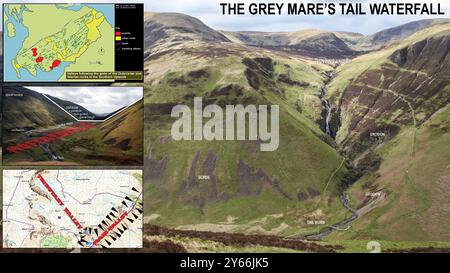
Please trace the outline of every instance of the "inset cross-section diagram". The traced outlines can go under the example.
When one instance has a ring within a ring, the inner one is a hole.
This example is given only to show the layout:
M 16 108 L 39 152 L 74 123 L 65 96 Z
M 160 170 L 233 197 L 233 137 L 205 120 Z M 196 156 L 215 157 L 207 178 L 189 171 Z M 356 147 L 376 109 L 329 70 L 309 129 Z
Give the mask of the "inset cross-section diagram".
M 60 165 L 107 166 L 111 165 L 128 166 L 143 166 L 143 87 L 3 87 L 3 117 L 2 132 L 3 164 L 11 166 L 38 165 L 45 166 Z
M 4 75 L 4 82 L 96 82 L 137 81 L 142 82 L 143 78 L 143 4 L 47 4 L 25 3 L 21 4 L 7 3 L 3 7 Z
M 142 220 L 143 212 L 142 179 L 142 171 L 138 170 L 3 170 L 3 248 L 142 248 Z

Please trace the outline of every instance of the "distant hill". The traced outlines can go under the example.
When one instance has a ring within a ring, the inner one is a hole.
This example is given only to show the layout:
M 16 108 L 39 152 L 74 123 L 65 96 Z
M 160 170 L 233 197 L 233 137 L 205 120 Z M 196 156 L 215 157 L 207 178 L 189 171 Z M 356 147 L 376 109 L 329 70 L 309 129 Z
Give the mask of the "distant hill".
M 145 46 L 151 53 L 145 62 L 146 76 L 145 101 L 145 131 L 146 139 L 145 178 L 146 184 L 145 201 L 149 209 L 145 213 L 162 215 L 157 220 L 158 224 L 176 227 L 199 229 L 205 228 L 218 229 L 225 228 L 235 232 L 241 231 L 269 233 L 272 228 L 281 234 L 296 234 L 300 225 L 304 234 L 314 231 L 315 227 L 306 225 L 313 208 L 322 199 L 324 205 L 316 212 L 318 217 L 346 212 L 339 205 L 338 180 L 345 175 L 347 166 L 337 151 L 331 146 L 327 137 L 314 122 L 321 117 L 320 99 L 316 96 L 326 77 L 325 73 L 329 66 L 299 58 L 291 58 L 285 53 L 247 45 L 242 43 L 226 41 L 222 39 L 184 39 L 185 34 L 192 38 L 198 34 L 190 32 L 158 40 L 155 44 Z M 202 141 L 180 142 L 172 140 L 170 129 L 174 119 L 170 117 L 171 107 L 180 103 L 192 106 L 194 96 L 201 96 L 205 104 L 215 103 L 222 106 L 230 104 L 280 105 L 280 146 L 276 152 L 261 152 L 258 141 Z M 145 25 L 163 24 L 158 17 L 148 16 Z
M 47 127 L 69 122 L 74 122 L 75 120 L 46 98 L 41 93 L 22 87 L 11 87 L 3 87 L 3 98 L 7 104 L 3 111 L 3 130 L 9 130 L 15 128 L 30 128 Z M 20 96 L 11 96 L 11 94 L 15 94 Z M 5 95 L 7 96 L 5 100 Z
M 450 141 L 447 131 L 449 92 L 449 50 L 450 25 L 446 19 L 417 21 L 366 36 L 356 33 L 310 30 L 287 33 L 232 31 L 216 31 L 190 16 L 175 14 L 146 15 L 146 50 L 145 125 L 146 143 L 145 173 L 147 214 L 155 224 L 184 229 L 273 234 L 285 236 L 300 236 L 328 229 L 324 226 L 307 225 L 308 220 L 324 220 L 327 226 L 350 219 L 352 231 L 325 234 L 325 239 L 364 239 L 373 238 L 391 240 L 449 240 L 444 227 L 449 225 L 444 208 L 439 205 L 445 198 L 445 183 L 448 179 L 445 156 L 450 152 L 443 143 Z M 253 142 L 177 142 L 170 139 L 170 108 L 179 103 L 192 105 L 193 96 L 201 96 L 206 103 L 226 104 L 280 104 L 280 148 L 274 153 L 261 153 Z M 428 170 L 421 172 L 420 159 L 425 157 Z M 432 219 L 433 225 L 420 219 Z M 346 57 L 349 61 L 339 62 Z
M 188 41 L 196 41 L 220 43 L 226 43 L 230 42 L 288 52 L 290 54 L 297 54 L 311 57 L 332 58 L 351 58 L 379 48 L 394 41 L 400 40 L 420 30 L 438 24 L 449 22 L 450 19 L 426 19 L 412 22 L 385 30 L 366 36 L 358 33 L 333 31 L 327 31 L 312 29 L 303 30 L 292 32 L 265 32 L 243 31 L 217 31 L 209 27 L 196 18 L 188 15 L 176 13 L 147 13 L 145 17 L 145 43 L 149 49 L 164 41 L 165 45 L 172 44 L 176 45 Z
M 357 51 L 352 49 L 345 39 L 357 39 L 363 35 L 348 33 L 338 33 L 315 30 L 312 29 L 303 31 L 278 33 L 254 32 L 234 32 L 228 31 L 223 33 L 232 40 L 244 44 L 288 52 L 292 54 L 298 54 L 307 56 L 338 57 L 350 57 L 357 54 Z
M 101 116 L 98 116 L 80 105 L 77 104 L 67 100 L 63 100 L 53 96 L 49 95 L 46 96 L 50 98 L 50 99 L 64 109 L 71 114 L 76 118 L 80 120 L 100 120 L 105 119 Z
M 450 22 L 450 19 L 443 18 L 439 19 L 427 19 L 410 22 L 399 26 L 390 28 L 383 30 L 371 35 L 367 36 L 367 43 L 373 46 L 379 46 L 390 42 L 396 40 L 400 40 L 409 36 L 419 31 L 437 24 L 448 23 Z
M 187 15 L 176 13 L 147 13 L 145 17 L 144 29 L 145 43 L 148 47 L 152 48 L 155 44 L 164 40 L 165 42 L 178 43 L 184 41 L 224 42 L 229 42 L 229 40 L 221 33 L 212 29 L 196 18 Z

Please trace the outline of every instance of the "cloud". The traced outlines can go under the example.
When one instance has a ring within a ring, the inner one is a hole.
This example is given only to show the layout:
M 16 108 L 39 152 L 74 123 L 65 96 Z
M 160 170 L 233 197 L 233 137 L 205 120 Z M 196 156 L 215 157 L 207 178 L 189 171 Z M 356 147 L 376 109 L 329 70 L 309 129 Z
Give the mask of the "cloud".
M 175 12 L 184 13 L 198 18 L 213 29 L 230 30 L 273 31 L 274 32 L 295 31 L 307 28 L 312 28 L 329 30 L 359 32 L 366 34 L 370 34 L 391 27 L 397 26 L 412 21 L 429 18 L 439 18 L 436 16 L 426 16 L 422 15 L 412 16 L 400 16 L 350 15 L 312 15 L 308 16 L 300 15 L 288 15 L 284 14 L 280 15 L 255 16 L 249 15 L 223 15 L 219 4 L 225 2 L 232 3 L 236 2 L 255 3 L 261 2 L 284 3 L 331 2 L 353 2 L 349 0 L 344 1 L 318 0 L 258 0 L 167 0 L 163 1 L 153 1 L 147 6 L 151 11 L 158 12 Z M 450 17 L 450 1 L 444 0 L 433 1 L 429 0 L 427 3 L 440 3 L 442 8 L 446 13 L 446 17 Z M 405 2 L 401 0 L 359 0 L 363 4 L 386 2 Z M 420 3 L 424 0 L 412 0 L 411 2 L 416 2 Z
M 152 1 L 132 0 L 127 2 L 133 3 L 145 2 L 144 10 L 156 12 L 177 12 L 187 14 L 196 17 L 214 29 L 229 30 L 277 31 L 295 31 L 307 28 L 312 28 L 329 30 L 359 32 L 366 34 L 370 34 L 391 27 L 397 26 L 412 21 L 429 18 L 438 18 L 435 16 L 427 16 L 423 15 L 411 16 L 374 16 L 370 15 L 360 16 L 342 15 L 324 16 L 300 16 L 283 14 L 274 16 L 230 15 L 222 15 L 221 8 L 219 4 L 225 2 L 229 3 L 240 2 L 248 3 L 253 2 L 257 3 L 260 2 L 306 3 L 311 2 L 352 2 L 352 0 L 263 0 L 174 0 Z M 450 1 L 446 0 L 427 0 L 426 3 L 440 3 L 442 8 L 446 13 L 446 17 L 450 18 Z M 402 0 L 360 0 L 356 2 L 368 3 L 393 2 L 406 2 Z M 9 3 L 26 3 L 42 2 L 41 0 L 10 0 Z M 123 2 L 122 0 L 98 0 L 94 3 L 100 3 Z M 65 1 L 57 0 L 47 0 L 48 3 L 60 3 Z M 424 0 L 411 0 L 407 2 L 424 2 Z
M 65 87 L 32 87 L 25 87 L 37 92 L 53 96 L 63 100 L 67 100 L 80 105 L 92 112 L 96 114 L 101 114 L 110 113 L 139 100 L 143 97 L 143 87 Z

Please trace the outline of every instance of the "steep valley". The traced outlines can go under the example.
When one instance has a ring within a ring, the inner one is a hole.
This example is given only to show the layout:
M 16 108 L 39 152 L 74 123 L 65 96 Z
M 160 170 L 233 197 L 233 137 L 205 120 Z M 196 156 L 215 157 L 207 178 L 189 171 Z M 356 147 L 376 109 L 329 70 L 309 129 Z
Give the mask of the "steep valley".
M 449 152 L 448 145 L 442 144 L 450 142 L 446 130 L 448 119 L 448 105 L 450 101 L 449 39 L 450 35 L 448 24 L 442 24 L 415 33 L 403 41 L 385 49 L 362 57 L 369 59 L 370 64 L 363 72 L 354 74 L 343 89 L 334 88 L 329 97 L 335 104 L 338 110 L 334 114 L 340 117 L 341 126 L 338 132 L 336 140 L 347 156 L 352 160 L 362 176 L 349 190 L 354 199 L 353 206 L 358 208 L 374 199 L 383 199 L 368 216 L 356 221 L 355 225 L 360 231 L 351 234 L 338 233 L 335 238 L 363 238 L 374 237 L 393 240 L 426 240 L 430 238 L 437 240 L 449 240 L 448 234 L 441 230 L 450 228 L 448 202 L 436 204 L 436 200 L 443 200 L 450 192 L 442 187 L 449 175 L 448 158 Z M 355 70 L 348 65 L 339 69 L 337 76 L 330 85 L 336 87 L 346 80 L 348 70 Z M 438 119 L 442 131 L 431 134 L 430 123 L 435 124 Z M 428 223 L 426 219 L 435 220 L 440 218 L 439 225 Z M 433 191 L 441 187 L 440 194 Z M 427 179 L 422 175 L 427 173 Z M 367 225 L 362 230 L 361 225 Z M 433 211 L 436 206 L 438 211 Z
M 185 230 L 236 232 L 301 237 L 334 229 L 321 240 L 379 239 L 404 241 L 423 240 L 449 241 L 448 235 L 443 232 L 448 225 L 448 203 L 438 207 L 431 189 L 444 186 L 449 174 L 447 147 L 441 146 L 441 157 L 427 158 L 428 166 L 435 171 L 427 180 L 419 174 L 421 155 L 429 155 L 439 144 L 449 140 L 444 120 L 448 117 L 449 87 L 449 20 L 426 21 L 404 25 L 369 36 L 350 33 L 331 33 L 310 30 L 296 33 L 268 33 L 215 31 L 196 19 L 182 14 L 153 14 L 146 14 L 146 78 L 145 89 L 146 189 L 147 221 L 153 224 Z M 280 148 L 271 154 L 258 151 L 258 144 L 247 141 L 224 142 L 192 141 L 188 144 L 174 141 L 170 138 L 171 108 L 177 104 L 192 105 L 193 97 L 202 97 L 205 104 L 280 104 Z M 433 229 L 424 222 L 429 212 L 439 228 Z M 448 190 L 444 190 L 435 198 L 442 201 L 448 196 Z M 441 132 L 432 139 L 427 139 L 432 128 Z M 412 226 L 421 226 L 420 230 L 410 231 Z M 420 204 L 420 209 L 407 204 Z

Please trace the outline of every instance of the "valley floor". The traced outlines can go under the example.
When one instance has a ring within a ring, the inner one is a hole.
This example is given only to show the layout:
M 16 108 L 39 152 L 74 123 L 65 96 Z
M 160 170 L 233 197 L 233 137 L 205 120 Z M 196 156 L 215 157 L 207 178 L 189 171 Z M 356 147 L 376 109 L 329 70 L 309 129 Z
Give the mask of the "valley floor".
M 342 253 L 397 252 L 450 253 L 450 242 L 420 242 L 412 241 L 360 240 L 311 241 L 267 235 L 254 235 L 220 232 L 194 231 L 185 231 L 161 227 L 147 224 L 144 228 L 145 230 L 144 243 L 144 251 L 169 252 L 176 250 L 175 252 L 185 251 L 190 253 L 205 252 L 211 253 L 218 252 L 249 253 L 319 253 L 323 252 L 328 253 Z

